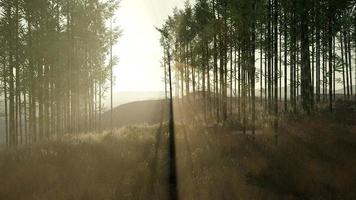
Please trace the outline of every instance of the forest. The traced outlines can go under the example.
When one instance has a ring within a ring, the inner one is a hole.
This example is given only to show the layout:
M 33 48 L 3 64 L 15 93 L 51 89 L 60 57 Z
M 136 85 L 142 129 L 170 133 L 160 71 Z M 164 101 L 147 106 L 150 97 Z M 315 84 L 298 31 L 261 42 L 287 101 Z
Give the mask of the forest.
M 145 199 L 196 200 L 236 199 L 269 200 L 356 199 L 356 64 L 356 0 L 350 0 L 104 0 L 0 0 L 0 200 L 62 200 L 81 199 L 90 200 Z
M 249 125 L 254 132 L 257 120 L 269 120 L 278 130 L 278 119 L 286 113 L 304 113 L 308 114 L 326 109 L 332 112 L 336 101 L 341 100 L 356 101 L 356 93 L 355 89 L 356 79 L 356 54 L 355 37 L 356 17 L 355 13 L 356 5 L 354 1 L 344 0 L 296 0 L 292 1 L 270 0 L 237 1 L 223 0 L 198 0 L 193 7 L 187 1 L 184 9 L 174 10 L 174 14 L 168 18 L 163 27 L 161 43 L 165 53 L 164 62 L 166 66 L 168 62 L 174 66 L 175 94 L 181 97 L 192 94 L 195 99 L 195 94 L 199 93 L 203 104 L 204 117 L 224 123 L 236 110 L 238 119 L 242 124 L 244 132 Z M 267 112 L 265 116 L 255 114 Z
M 6 144 L 10 146 L 16 146 L 24 144 L 29 144 L 54 135 L 60 135 L 66 133 L 75 133 L 92 131 L 101 129 L 101 116 L 103 109 L 101 101 L 104 93 L 108 88 L 108 82 L 110 78 L 110 67 L 113 63 L 107 62 L 106 55 L 119 36 L 118 30 L 112 30 L 107 28 L 108 21 L 119 4 L 115 1 L 104 1 L 38 0 L 29 1 L 25 0 L 2 0 L 0 6 L 1 16 L 0 20 L 1 60 L 1 95 L 4 107 Z

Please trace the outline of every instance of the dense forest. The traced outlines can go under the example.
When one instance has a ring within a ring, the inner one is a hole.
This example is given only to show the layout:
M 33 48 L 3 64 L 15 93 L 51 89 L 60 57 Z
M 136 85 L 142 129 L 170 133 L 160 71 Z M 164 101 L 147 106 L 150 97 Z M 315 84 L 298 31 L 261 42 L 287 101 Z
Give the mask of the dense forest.
M 176 95 L 181 97 L 191 94 L 196 100 L 196 94 L 200 94 L 200 102 L 203 106 L 205 119 L 213 119 L 219 122 L 224 122 L 234 114 L 237 114 L 237 119 L 243 124 L 244 133 L 249 126 L 254 132 L 256 120 L 267 119 L 276 129 L 281 115 L 291 113 L 310 113 L 325 109 L 333 111 L 333 105 L 338 99 L 351 100 L 356 100 L 356 93 L 354 85 L 356 81 L 356 36 L 355 31 L 356 21 L 355 12 L 356 2 L 351 0 L 294 0 L 290 1 L 272 0 L 198 0 L 193 7 L 187 1 L 184 10 L 175 9 L 174 14 L 167 19 L 162 29 L 162 36 L 161 43 L 164 48 L 164 66 L 173 65 Z
M 102 100 L 104 93 L 108 88 L 107 82 L 110 78 L 110 72 L 113 61 L 108 61 L 109 53 L 113 43 L 118 39 L 119 31 L 110 27 L 110 21 L 119 3 L 114 0 L 107 1 L 93 0 L 1 0 L 0 5 L 0 52 L 1 68 L 0 72 L 1 88 L 0 92 L 4 107 L 6 130 L 6 145 L 13 146 L 31 143 L 43 138 L 64 133 L 76 133 L 94 130 L 99 131 L 101 127 L 101 114 L 104 110 Z

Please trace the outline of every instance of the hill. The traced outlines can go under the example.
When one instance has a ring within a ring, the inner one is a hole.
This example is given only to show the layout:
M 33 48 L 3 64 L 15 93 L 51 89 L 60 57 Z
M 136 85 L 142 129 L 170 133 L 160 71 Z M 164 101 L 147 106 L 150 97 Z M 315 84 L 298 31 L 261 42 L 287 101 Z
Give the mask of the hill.
M 167 104 L 165 104 L 165 100 L 148 100 L 144 101 L 140 101 L 128 103 L 117 107 L 113 109 L 113 127 L 118 128 L 129 125 L 138 124 L 155 124 L 160 123 L 163 119 L 167 119 L 167 112 L 165 112 Z M 110 118 L 111 114 L 109 110 L 103 114 L 102 122 L 104 127 L 110 127 Z
M 167 119 L 167 113 L 162 111 L 166 107 L 165 100 L 146 100 L 142 101 L 138 101 L 124 104 L 117 107 L 113 109 L 113 127 L 118 128 L 130 125 L 139 124 L 151 124 L 149 125 L 160 123 L 163 119 Z M 3 144 L 5 137 L 3 133 L 5 133 L 5 118 L 0 116 L 0 144 Z M 102 117 L 102 124 L 104 128 L 110 128 L 110 111 L 106 111 Z
M 343 92 L 343 88 L 337 88 L 335 91 L 336 95 L 343 95 L 344 91 Z M 285 87 L 282 87 L 281 90 L 281 94 L 282 98 L 284 98 L 285 92 Z M 290 96 L 290 87 L 287 87 L 287 97 L 289 100 Z M 260 89 L 256 89 L 256 92 L 255 93 L 257 97 L 260 97 Z M 353 86 L 353 91 L 356 91 L 356 85 Z M 298 95 L 301 95 L 300 90 L 299 91 Z M 314 93 L 316 90 L 316 88 L 314 88 Z M 264 96 L 264 89 L 263 91 L 262 90 Z M 321 88 L 321 92 L 322 94 L 322 90 Z M 278 92 L 280 91 L 279 89 Z M 328 90 L 327 91 L 328 93 Z
M 114 98 L 113 107 L 114 105 L 114 122 L 113 120 L 114 127 L 122 127 L 127 125 L 144 123 L 153 124 L 160 122 L 160 115 L 159 115 L 161 108 L 162 100 L 158 100 L 164 98 L 164 92 L 157 91 L 137 92 L 117 92 L 113 94 Z M 5 137 L 4 135 L 5 131 L 4 106 L 3 98 L 0 94 L 0 145 L 4 143 Z M 104 127 L 108 127 L 110 124 L 110 114 L 104 112 L 103 117 L 103 123 Z M 109 110 L 110 104 L 109 97 L 106 97 L 103 101 L 105 110 Z
M 116 107 L 125 104 L 133 102 L 149 100 L 156 100 L 163 99 L 165 95 L 164 96 L 164 92 L 160 91 L 122 91 L 118 92 L 114 92 L 113 95 L 113 106 Z M 110 107 L 110 97 L 108 93 L 103 100 L 103 101 L 105 109 L 108 110 Z

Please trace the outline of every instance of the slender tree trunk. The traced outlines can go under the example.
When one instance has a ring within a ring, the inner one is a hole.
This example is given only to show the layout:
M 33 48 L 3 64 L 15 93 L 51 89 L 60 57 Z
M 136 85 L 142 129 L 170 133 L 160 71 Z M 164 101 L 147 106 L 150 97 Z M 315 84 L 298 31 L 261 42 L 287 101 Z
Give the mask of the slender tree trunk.
M 231 45 L 230 50 L 230 110 L 229 108 L 230 112 L 230 115 L 232 115 L 233 106 L 232 108 L 233 102 L 233 49 Z
M 7 74 L 6 63 L 6 59 L 4 55 L 3 62 L 3 70 L 4 78 L 3 76 L 4 90 L 4 94 L 5 118 L 5 137 L 6 145 L 9 146 L 9 132 L 8 115 L 8 102 L 7 95 L 8 97 L 7 86 Z
M 261 27 L 260 30 L 261 28 L 260 41 L 260 102 L 262 108 L 263 105 L 263 30 L 262 25 L 261 23 Z
M 27 96 L 25 92 L 23 94 L 24 103 L 23 108 L 24 106 L 23 110 L 24 108 L 24 129 L 25 143 L 23 144 L 28 144 L 29 141 L 28 136 L 28 120 L 27 105 L 27 99 L 26 95 Z
M 276 141 L 278 141 L 278 65 L 278 20 L 278 9 L 279 11 L 278 4 L 278 0 L 274 0 L 274 6 L 275 10 L 274 15 L 274 67 L 275 65 L 274 70 L 274 96 L 275 94 L 274 103 L 274 129 L 276 136 Z
M 328 34 L 329 52 L 329 108 L 331 113 L 333 109 L 333 104 L 332 106 L 333 100 L 332 92 L 333 90 L 332 76 L 333 68 L 333 51 L 332 53 L 333 45 L 333 38 L 332 33 L 333 19 L 331 11 L 332 13 L 332 8 L 328 8 L 330 9 L 329 18 L 329 24 L 328 29 L 329 33 Z
M 316 103 L 319 104 L 320 102 L 320 78 L 321 80 L 320 73 L 320 47 L 321 49 L 320 40 L 320 35 L 319 24 L 319 20 L 318 11 L 316 14 Z
M 254 138 L 255 136 L 256 118 L 256 108 L 255 103 L 256 105 L 255 92 L 255 77 L 256 71 L 255 62 L 255 58 L 256 40 L 256 33 L 255 22 L 252 22 L 252 36 L 251 55 L 251 65 L 250 63 L 251 72 L 250 77 L 251 75 L 251 86 L 252 104 L 252 134 Z M 253 5 L 253 10 L 255 14 L 256 12 L 256 1 L 254 1 L 252 7 Z
M 6 14 L 7 20 L 9 23 L 8 34 L 8 43 L 9 53 L 8 57 L 9 61 L 8 60 L 9 66 L 9 71 L 8 69 L 9 75 L 9 125 L 9 146 L 14 146 L 15 144 L 15 134 L 16 129 L 15 122 L 15 101 L 14 96 L 15 98 L 14 85 L 14 73 L 13 75 L 14 70 L 13 53 L 14 55 L 13 46 L 13 38 L 11 37 L 14 34 L 12 28 L 13 24 L 12 21 L 11 10 L 10 6 L 6 8 Z
M 341 33 L 340 32 L 340 37 L 341 53 L 341 60 L 342 72 L 342 76 L 343 90 L 344 98 L 346 98 L 346 89 L 345 74 L 345 70 L 344 55 L 343 37 Z
M 350 96 L 350 92 L 349 77 L 349 65 L 348 60 L 349 62 L 347 50 L 348 49 L 347 44 L 346 33 L 344 30 L 343 34 L 344 44 L 343 42 L 344 46 L 344 54 L 346 73 L 346 91 L 347 97 L 349 100 Z
M 22 144 L 22 126 L 21 121 L 22 123 L 21 117 L 22 119 L 21 112 L 21 92 L 20 87 L 21 89 L 20 82 L 20 74 L 19 49 L 20 49 L 19 42 L 19 4 L 18 0 L 15 0 L 15 36 L 14 34 L 15 40 L 14 52 L 15 66 L 15 72 L 16 70 L 15 77 L 15 113 L 15 121 L 15 131 L 15 138 L 15 145 L 17 146 L 19 143 Z
M 288 91 L 287 78 L 288 77 L 287 72 L 288 50 L 287 45 L 287 39 L 288 41 L 287 34 L 287 15 L 285 10 L 284 15 L 284 21 L 285 19 L 284 26 L 284 109 L 286 113 L 288 110 L 288 100 L 287 95 Z
M 352 76 L 352 63 L 351 48 L 351 44 L 350 33 L 347 33 L 346 38 L 347 36 L 347 40 L 348 46 L 347 44 L 348 50 L 347 48 L 349 63 L 349 67 L 350 83 L 350 94 L 352 97 L 353 93 L 353 84 L 352 79 L 353 81 Z
M 311 80 L 310 75 L 311 77 L 310 64 L 310 59 L 309 40 L 308 15 L 306 8 L 304 8 L 303 11 L 301 21 L 301 65 L 302 63 L 301 70 L 301 89 L 302 99 L 303 109 L 309 114 L 311 111 Z M 305 0 L 303 0 L 303 5 L 306 6 L 305 4 L 306 4 Z

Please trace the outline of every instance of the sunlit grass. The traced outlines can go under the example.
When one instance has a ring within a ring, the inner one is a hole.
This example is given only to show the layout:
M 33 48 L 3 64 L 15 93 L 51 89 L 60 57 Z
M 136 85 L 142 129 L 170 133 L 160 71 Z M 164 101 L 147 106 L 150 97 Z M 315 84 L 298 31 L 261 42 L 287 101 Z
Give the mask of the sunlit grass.
M 335 114 L 327 111 L 321 111 L 308 116 L 302 113 L 298 114 L 285 114 L 279 122 L 278 141 L 276 141 L 275 132 L 270 122 L 258 119 L 256 134 L 253 139 L 250 129 L 244 135 L 239 125 L 231 124 L 224 124 L 220 126 L 207 126 L 199 121 L 194 122 L 195 114 L 200 110 L 194 110 L 197 106 L 188 106 L 180 108 L 183 113 L 175 113 L 186 118 L 176 125 L 178 170 L 180 198 L 185 199 L 312 199 L 355 199 L 356 195 L 354 189 L 356 185 L 355 155 L 356 151 L 356 114 L 348 102 L 341 102 L 335 105 Z
M 153 180 L 152 173 L 153 168 L 160 168 L 160 172 L 164 172 L 166 163 L 161 161 L 165 159 L 165 145 L 156 146 L 157 137 L 164 137 L 165 125 L 156 125 L 152 126 L 141 125 L 139 126 L 130 126 L 110 132 L 83 134 L 72 136 L 67 135 L 60 137 L 55 137 L 31 146 L 27 146 L 0 151 L 0 194 L 0 199 L 14 200 L 49 199 L 54 200 L 61 199 L 65 200 L 70 199 L 135 199 L 154 194 L 150 186 L 158 181 L 163 182 L 166 173 L 157 173 Z M 166 188 L 155 192 L 164 197 Z M 162 139 L 162 144 L 166 141 Z M 161 187 L 166 187 L 163 183 Z

